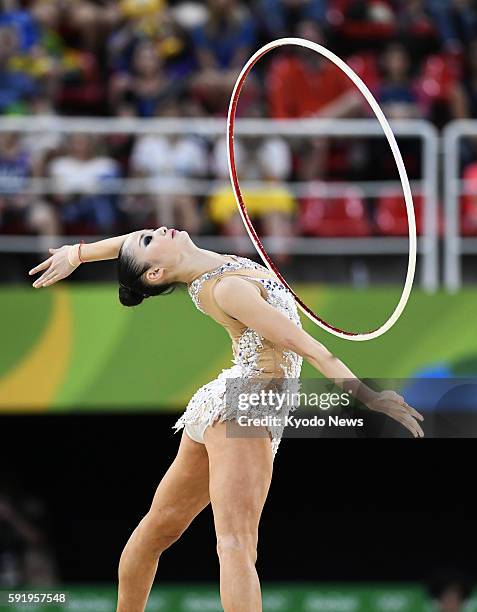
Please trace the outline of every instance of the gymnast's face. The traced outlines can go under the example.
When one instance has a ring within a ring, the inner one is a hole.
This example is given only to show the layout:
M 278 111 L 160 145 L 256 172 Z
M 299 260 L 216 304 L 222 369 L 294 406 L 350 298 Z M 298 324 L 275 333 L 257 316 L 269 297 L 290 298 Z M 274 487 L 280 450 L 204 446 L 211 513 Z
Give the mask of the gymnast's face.
M 169 282 L 171 278 L 183 258 L 185 248 L 192 243 L 188 232 L 162 226 L 156 230 L 150 229 L 134 232 L 126 241 L 124 247 L 129 251 L 140 266 L 150 264 L 149 268 L 144 275 L 144 280 L 152 284 Z

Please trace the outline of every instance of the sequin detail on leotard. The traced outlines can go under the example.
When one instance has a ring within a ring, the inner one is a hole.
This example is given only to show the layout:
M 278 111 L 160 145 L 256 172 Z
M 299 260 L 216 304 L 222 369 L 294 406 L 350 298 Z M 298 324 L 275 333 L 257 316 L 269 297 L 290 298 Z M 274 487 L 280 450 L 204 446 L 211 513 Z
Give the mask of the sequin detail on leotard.
M 299 327 L 303 327 L 297 310 L 295 301 L 291 293 L 281 282 L 271 279 L 259 279 L 257 279 L 264 286 L 267 291 L 267 302 L 284 314 Z M 281 364 L 285 377 L 290 378 L 299 378 L 301 371 L 302 361 L 302 357 L 292 351 L 284 350 L 282 353 L 285 358 L 285 364 Z
M 202 312 L 204 312 L 201 307 L 200 302 L 199 295 L 203 285 L 205 282 L 214 277 L 222 274 L 228 272 L 240 269 L 245 267 L 255 269 L 266 268 L 249 259 L 241 257 L 236 259 L 234 262 L 228 262 L 217 268 L 203 274 L 196 279 L 189 285 L 188 290 L 189 294 L 197 308 Z

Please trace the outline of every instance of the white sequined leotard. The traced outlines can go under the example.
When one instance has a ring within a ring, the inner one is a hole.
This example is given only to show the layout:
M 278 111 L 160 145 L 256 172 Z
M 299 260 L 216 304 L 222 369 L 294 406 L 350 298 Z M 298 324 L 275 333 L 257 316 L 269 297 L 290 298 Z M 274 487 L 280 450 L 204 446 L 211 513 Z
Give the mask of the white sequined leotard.
M 226 255 L 229 261 L 215 269 L 204 273 L 189 284 L 188 291 L 196 307 L 222 325 L 231 337 L 233 349 L 233 366 L 222 371 L 217 378 L 200 388 L 190 400 L 185 411 L 174 425 L 176 432 L 188 424 L 206 423 L 210 425 L 217 420 L 235 419 L 237 415 L 236 408 L 232 411 L 225 400 L 227 379 L 237 378 L 246 379 L 256 378 L 279 379 L 285 383 L 299 379 L 302 365 L 302 357 L 295 353 L 276 346 L 253 330 L 225 313 L 218 305 L 213 294 L 214 287 L 218 280 L 224 276 L 239 276 L 257 285 L 264 299 L 300 327 L 301 323 L 293 296 L 289 290 L 265 267 L 249 259 L 233 255 Z M 283 426 L 267 426 L 272 442 L 272 449 L 274 458 L 279 445 L 283 430 Z M 258 409 L 257 415 L 263 415 L 263 406 Z

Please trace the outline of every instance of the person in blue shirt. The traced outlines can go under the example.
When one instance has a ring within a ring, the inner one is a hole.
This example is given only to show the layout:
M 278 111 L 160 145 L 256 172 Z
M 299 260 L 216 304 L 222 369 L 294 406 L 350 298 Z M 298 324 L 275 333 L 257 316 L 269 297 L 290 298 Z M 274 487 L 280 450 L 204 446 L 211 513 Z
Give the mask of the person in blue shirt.
M 391 43 L 385 50 L 381 59 L 381 63 L 384 77 L 382 83 L 377 92 L 377 99 L 387 116 L 394 119 L 418 117 L 422 115 L 422 110 L 419 106 L 419 102 L 416 89 L 410 73 L 411 69 L 410 58 L 404 46 L 399 43 Z
M 23 53 L 29 52 L 35 45 L 39 44 L 41 36 L 40 29 L 38 24 L 31 13 L 25 10 L 18 8 L 14 8 L 0 13 L 0 28 L 6 26 L 15 30 L 18 38 L 19 47 L 19 51 Z
M 248 56 L 249 52 L 257 40 L 256 27 L 253 19 L 241 5 L 232 0 L 209 0 L 209 21 L 192 31 L 192 41 L 194 45 L 199 65 L 202 69 L 213 68 L 224 70 L 231 68 L 241 68 Z
M 8 26 L 0 27 L 0 114 L 4 114 L 14 109 L 15 105 L 24 101 L 36 92 L 37 88 L 36 82 L 32 77 L 25 73 L 12 69 L 9 64 L 16 50 L 18 41 L 16 33 L 14 29 Z
M 234 0 L 209 0 L 209 17 L 206 23 L 193 30 L 191 34 L 192 43 L 199 68 L 199 72 L 194 82 L 195 93 L 201 100 L 212 114 L 223 114 L 227 106 L 227 100 L 239 71 L 257 44 L 257 35 L 255 22 L 244 6 Z M 248 79 L 249 87 L 253 82 L 253 76 Z

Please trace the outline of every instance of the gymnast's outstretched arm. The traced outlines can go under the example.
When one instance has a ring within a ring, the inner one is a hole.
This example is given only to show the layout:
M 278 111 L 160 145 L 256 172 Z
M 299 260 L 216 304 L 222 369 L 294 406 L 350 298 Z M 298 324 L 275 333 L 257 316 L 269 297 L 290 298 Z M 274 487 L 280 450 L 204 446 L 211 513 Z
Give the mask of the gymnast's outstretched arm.
M 33 287 L 37 288 L 49 286 L 70 275 L 81 263 L 78 257 L 79 245 L 65 245 L 57 249 L 53 248 L 49 249 L 51 256 L 29 271 L 29 276 L 42 271 L 42 275 L 34 281 Z M 86 243 L 81 246 L 81 260 L 85 262 L 90 262 L 114 259 L 117 258 L 121 247 L 124 242 L 131 234 L 130 233 L 90 243 Z
M 322 344 L 267 302 L 261 295 L 259 288 L 246 280 L 236 277 L 224 277 L 218 281 L 214 289 L 214 295 L 218 304 L 226 313 L 260 334 L 274 344 L 301 355 L 317 370 L 341 387 L 352 390 L 353 396 L 372 410 L 386 414 L 403 425 L 416 437 L 423 437 L 423 432 L 418 422 L 423 420 L 422 415 L 407 404 L 401 396 L 393 391 L 376 392 L 358 379 L 348 367 Z

